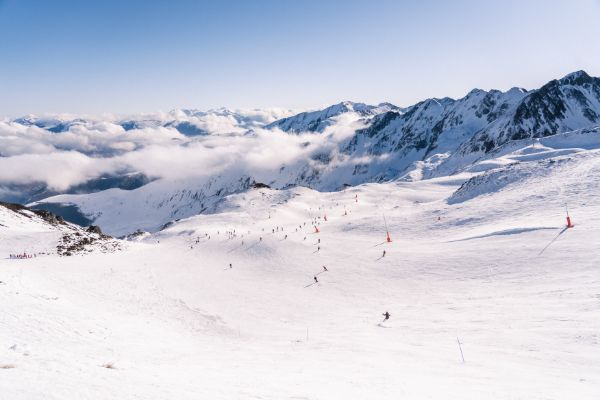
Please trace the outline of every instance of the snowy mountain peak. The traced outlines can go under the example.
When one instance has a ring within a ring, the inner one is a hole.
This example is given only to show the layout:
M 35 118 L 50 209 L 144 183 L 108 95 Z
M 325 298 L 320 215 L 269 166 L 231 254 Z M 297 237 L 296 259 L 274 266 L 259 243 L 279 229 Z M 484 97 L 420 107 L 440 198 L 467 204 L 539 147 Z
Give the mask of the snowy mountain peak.
M 321 132 L 336 122 L 335 118 L 342 114 L 354 112 L 363 117 L 374 115 L 380 112 L 378 107 L 361 103 L 356 103 L 349 101 L 345 101 L 332 105 L 324 109 L 315 111 L 305 112 L 275 121 L 265 126 L 266 129 L 270 129 L 277 128 L 290 133 L 313 132 Z
M 580 85 L 593 82 L 593 80 L 599 78 L 593 78 L 583 70 L 579 70 L 568 74 L 562 78 L 558 80 L 562 84 L 576 85 Z
M 487 94 L 488 92 L 482 89 L 476 88 L 472 89 L 465 97 L 482 96 Z

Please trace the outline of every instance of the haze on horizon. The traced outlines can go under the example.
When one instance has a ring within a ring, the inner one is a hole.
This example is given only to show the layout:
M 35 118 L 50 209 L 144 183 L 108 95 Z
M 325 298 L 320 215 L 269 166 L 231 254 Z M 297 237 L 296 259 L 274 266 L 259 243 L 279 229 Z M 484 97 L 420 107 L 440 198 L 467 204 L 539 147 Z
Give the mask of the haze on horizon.
M 219 2 L 200 1 L 156 2 L 107 0 L 103 2 L 0 0 L 0 52 L 4 55 L 0 67 L 0 116 L 13 117 L 33 113 L 121 114 L 186 108 L 257 108 L 280 107 L 298 109 L 312 108 L 348 100 L 371 103 L 390 102 L 404 107 L 428 97 L 462 97 L 473 88 L 506 90 L 514 86 L 533 88 L 580 68 L 595 76 L 600 76 L 600 54 L 596 40 L 600 35 L 600 0 L 516 2 L 440 1 L 409 2 L 405 1 L 323 1 L 281 2 L 264 0 Z

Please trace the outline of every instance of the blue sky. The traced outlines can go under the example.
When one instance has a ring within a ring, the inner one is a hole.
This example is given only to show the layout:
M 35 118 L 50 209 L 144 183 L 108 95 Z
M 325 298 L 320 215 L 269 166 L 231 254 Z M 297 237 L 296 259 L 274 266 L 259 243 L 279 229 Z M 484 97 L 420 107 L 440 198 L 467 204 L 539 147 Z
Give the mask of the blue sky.
M 346 100 L 374 103 L 388 101 L 403 107 L 428 97 L 461 97 L 473 87 L 507 89 L 513 86 L 532 88 L 580 68 L 600 77 L 600 0 L 544 1 L 335 1 L 331 0 L 275 1 L 125 1 L 0 0 L 0 115 L 13 116 L 31 113 L 60 112 L 100 114 L 163 111 L 181 107 L 206 108 L 225 106 L 235 108 L 275 107 L 310 108 Z

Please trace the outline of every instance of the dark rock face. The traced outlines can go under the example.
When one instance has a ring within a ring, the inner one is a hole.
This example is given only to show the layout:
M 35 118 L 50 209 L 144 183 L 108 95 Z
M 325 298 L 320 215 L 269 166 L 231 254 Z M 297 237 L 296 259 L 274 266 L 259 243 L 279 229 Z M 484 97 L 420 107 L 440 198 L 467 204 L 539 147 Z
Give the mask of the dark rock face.
M 52 213 L 44 210 L 32 210 L 33 212 L 41 217 L 46 221 L 52 224 L 53 225 L 65 224 L 65 222 L 63 218 Z
M 95 225 L 91 225 L 85 230 L 89 233 L 94 233 L 99 235 L 103 235 L 103 234 L 100 227 Z
M 109 236 L 98 234 L 101 236 L 91 235 L 87 233 L 97 233 L 96 231 L 90 232 L 89 230 L 82 234 L 78 231 L 74 231 L 63 235 L 60 242 L 57 246 L 57 253 L 61 256 L 71 256 L 77 254 L 83 254 L 91 252 L 94 249 L 104 252 L 113 252 L 119 250 L 120 246 L 118 242 L 114 240 Z
M 19 212 L 27 209 L 28 208 L 20 204 L 15 203 L 1 202 L 0 201 L 0 206 L 2 206 L 12 211 Z

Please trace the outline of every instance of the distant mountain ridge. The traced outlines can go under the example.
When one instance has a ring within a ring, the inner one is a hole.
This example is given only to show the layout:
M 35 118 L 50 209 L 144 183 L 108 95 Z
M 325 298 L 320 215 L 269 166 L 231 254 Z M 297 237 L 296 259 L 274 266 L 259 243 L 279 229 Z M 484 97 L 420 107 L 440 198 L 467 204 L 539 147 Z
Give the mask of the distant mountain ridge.
M 153 176 L 145 177 L 140 187 L 122 187 L 129 190 L 118 190 L 119 185 L 97 193 L 87 194 L 80 188 L 76 194 L 51 197 L 41 202 L 75 204 L 83 214 L 100 225 L 118 223 L 120 227 L 111 232 L 125 235 L 128 222 L 120 220 L 121 213 L 128 209 L 139 223 L 131 226 L 132 231 L 138 228 L 154 230 L 171 220 L 212 211 L 225 195 L 245 191 L 258 182 L 277 189 L 295 186 L 306 186 L 317 190 L 332 191 L 368 182 L 380 182 L 398 179 L 412 180 L 432 178 L 467 171 L 484 171 L 489 160 L 512 146 L 528 146 L 536 139 L 577 131 L 577 135 L 566 135 L 550 142 L 559 144 L 559 148 L 577 147 L 578 143 L 592 143 L 585 148 L 595 148 L 600 124 L 600 79 L 579 70 L 533 90 L 514 88 L 507 91 L 474 89 L 460 99 L 442 98 L 428 99 L 406 108 L 386 103 L 371 105 L 346 101 L 319 110 L 290 115 L 287 111 L 282 118 L 277 118 L 277 113 L 258 111 L 240 113 L 225 109 L 208 111 L 190 110 L 175 110 L 159 118 L 117 119 L 103 123 L 114 124 L 126 134 L 152 127 L 176 131 L 194 141 L 214 135 L 237 136 L 252 139 L 260 129 L 263 135 L 272 133 L 296 138 L 307 158 L 267 169 L 217 172 L 208 179 L 155 180 Z M 60 136 L 59 128 L 74 129 L 77 125 L 99 123 L 82 119 L 39 119 L 28 117 L 10 123 L 40 126 Z M 82 185 L 92 191 L 99 185 Z M 115 179 L 115 185 L 123 183 Z
M 577 71 L 557 80 L 552 80 L 539 89 L 529 91 L 519 88 L 513 88 L 507 91 L 474 89 L 462 98 L 455 100 L 450 98 L 428 99 L 406 108 L 371 106 L 346 102 L 310 113 L 303 113 L 276 121 L 268 125 L 291 133 L 306 132 L 321 132 L 343 113 L 356 112 L 367 124 L 366 128 L 357 130 L 354 137 L 340 150 L 349 156 L 393 154 L 394 161 L 390 163 L 394 171 L 407 171 L 415 161 L 424 161 L 436 154 L 444 156 L 433 165 L 443 173 L 448 173 L 450 163 L 453 170 L 465 166 L 473 160 L 481 157 L 509 141 L 543 137 L 566 132 L 600 125 L 600 78 L 591 77 L 585 71 Z M 389 174 L 384 179 L 393 179 Z M 460 163 L 462 157 L 467 163 Z M 436 175 L 434 170 L 429 176 Z

